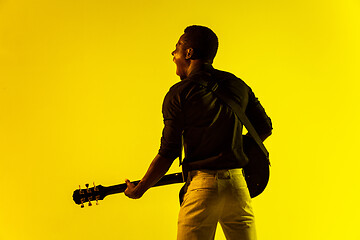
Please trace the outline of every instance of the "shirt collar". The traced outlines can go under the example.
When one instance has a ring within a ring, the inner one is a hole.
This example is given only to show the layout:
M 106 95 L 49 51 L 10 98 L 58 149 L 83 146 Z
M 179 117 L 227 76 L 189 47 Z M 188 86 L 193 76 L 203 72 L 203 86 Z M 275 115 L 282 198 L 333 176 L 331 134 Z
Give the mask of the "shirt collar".
M 214 69 L 212 65 L 210 64 L 203 64 L 202 67 L 192 71 L 187 78 L 190 78 L 194 76 L 195 75 L 201 74 L 208 73 L 212 72 Z

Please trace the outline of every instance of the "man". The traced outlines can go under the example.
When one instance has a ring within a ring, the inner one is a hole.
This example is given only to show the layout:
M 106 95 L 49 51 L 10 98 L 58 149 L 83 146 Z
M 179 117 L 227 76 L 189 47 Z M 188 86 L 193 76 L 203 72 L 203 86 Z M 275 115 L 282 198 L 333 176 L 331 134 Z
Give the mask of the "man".
M 232 74 L 214 69 L 212 63 L 218 48 L 218 39 L 214 32 L 207 27 L 199 26 L 188 26 L 176 45 L 176 49 L 172 52 L 173 60 L 176 65 L 176 74 L 180 77 L 181 81 L 170 88 L 164 100 L 163 107 L 164 126 L 160 149 L 143 178 L 137 186 L 126 180 L 127 186 L 125 193 L 129 198 L 139 198 L 163 176 L 176 158 L 181 156 L 182 145 L 184 147 L 185 157 L 182 163 L 183 171 L 186 176 L 186 193 L 180 209 L 178 224 L 178 239 L 191 240 L 196 239 L 205 240 L 214 238 L 217 223 L 220 222 L 227 239 L 256 239 L 256 234 L 251 200 L 242 171 L 248 160 L 243 150 L 242 130 L 243 125 L 231 109 L 206 88 L 202 87 L 197 81 L 204 79 L 208 81 L 215 80 L 221 88 L 225 90 L 244 110 L 262 140 L 271 135 L 272 127 L 270 119 L 250 88 L 241 80 Z

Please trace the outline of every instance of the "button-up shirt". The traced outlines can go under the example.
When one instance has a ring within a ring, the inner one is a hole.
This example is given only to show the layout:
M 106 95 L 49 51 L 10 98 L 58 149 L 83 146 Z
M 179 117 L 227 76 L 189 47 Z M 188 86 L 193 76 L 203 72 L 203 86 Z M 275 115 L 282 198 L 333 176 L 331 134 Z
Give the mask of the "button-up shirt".
M 210 73 L 213 78 L 217 80 L 219 86 L 227 92 L 240 105 L 256 130 L 259 135 L 267 134 L 271 132 L 272 128 L 271 120 L 249 86 L 244 82 L 233 74 L 223 71 L 216 70 L 211 66 L 207 66 L 202 69 L 192 73 L 185 79 L 172 86 L 166 95 L 163 104 L 163 109 L 164 127 L 161 139 L 161 144 L 159 152 L 160 155 L 171 160 L 181 156 L 182 146 L 184 146 L 185 157 L 182 164 L 192 164 L 189 170 L 198 169 L 225 169 L 240 168 L 246 165 L 248 160 L 243 150 L 243 140 L 242 135 L 243 125 L 231 109 L 227 106 L 217 97 L 213 93 L 196 82 L 196 80 Z

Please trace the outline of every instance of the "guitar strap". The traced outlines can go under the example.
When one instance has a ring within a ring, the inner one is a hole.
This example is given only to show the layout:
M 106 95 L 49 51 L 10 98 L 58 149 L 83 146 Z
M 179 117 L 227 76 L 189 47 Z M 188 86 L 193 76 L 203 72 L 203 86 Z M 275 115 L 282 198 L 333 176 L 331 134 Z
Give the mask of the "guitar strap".
M 211 92 L 219 99 L 231 109 L 240 120 L 263 153 L 266 158 L 269 165 L 270 165 L 269 157 L 269 153 L 265 147 L 262 141 L 250 121 L 245 114 L 245 111 L 242 111 L 240 105 L 236 103 L 234 99 L 227 95 L 219 86 L 217 81 L 211 75 L 210 82 L 202 78 L 190 79 L 201 86 L 207 89 Z M 186 187 L 186 183 L 180 190 L 179 196 L 180 204 L 182 203 L 185 194 L 187 190 Z M 185 183 L 187 180 L 187 173 L 183 167 L 182 176 Z M 179 158 L 180 162 L 180 165 L 182 165 L 182 157 L 181 153 Z M 261 191 L 256 193 L 255 197 L 265 189 L 261 189 Z
M 202 78 L 197 78 L 196 80 L 192 80 L 195 82 L 206 88 L 210 91 L 228 106 L 236 115 L 242 123 L 246 128 L 251 136 L 257 144 L 267 158 L 268 160 L 269 158 L 269 153 L 265 147 L 262 141 L 250 121 L 245 114 L 245 111 L 242 111 L 242 110 L 239 104 L 238 104 L 220 88 L 217 81 L 213 78 L 212 77 L 210 81 L 207 81 Z

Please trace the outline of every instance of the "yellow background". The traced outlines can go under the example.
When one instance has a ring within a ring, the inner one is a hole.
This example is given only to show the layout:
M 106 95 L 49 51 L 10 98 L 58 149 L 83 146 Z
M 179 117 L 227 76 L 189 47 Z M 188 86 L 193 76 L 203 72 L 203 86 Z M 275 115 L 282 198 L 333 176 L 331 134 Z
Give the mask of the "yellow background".
M 0 0 L 0 13 L 0 239 L 8 240 L 37 239 L 175 239 L 178 207 L 177 195 L 181 184 L 151 189 L 139 200 L 131 200 L 120 194 L 108 197 L 97 206 L 81 208 L 72 202 L 72 193 L 78 186 L 93 182 L 107 186 L 120 183 L 126 178 L 133 180 L 140 179 L 158 150 L 162 128 L 161 104 L 164 96 L 170 87 L 179 80 L 170 54 L 186 26 L 196 24 L 210 26 L 217 34 L 220 41 L 218 55 L 214 63 L 214 67 L 235 73 L 251 86 L 273 120 L 274 133 L 266 142 L 272 162 L 270 182 L 265 192 L 253 201 L 257 219 L 258 237 L 265 240 L 360 239 L 358 223 L 359 215 L 359 108 L 360 4 L 358 0 L 247 1 L 243 0 L 221 1 L 180 1 L 52 0 L 22 1 Z M 169 172 L 176 172 L 180 170 L 175 162 Z M 225 239 L 219 227 L 216 239 Z

